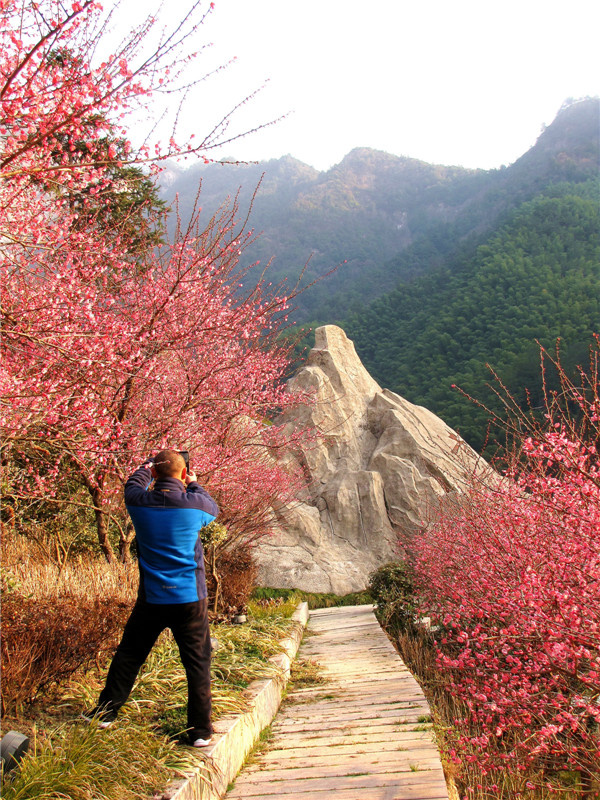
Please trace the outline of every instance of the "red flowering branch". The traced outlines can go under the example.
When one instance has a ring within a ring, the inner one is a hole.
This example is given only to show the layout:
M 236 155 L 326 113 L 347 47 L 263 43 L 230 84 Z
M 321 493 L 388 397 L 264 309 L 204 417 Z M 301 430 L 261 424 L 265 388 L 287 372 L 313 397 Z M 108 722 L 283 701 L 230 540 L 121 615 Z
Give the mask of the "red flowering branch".
M 290 439 L 268 421 L 274 414 L 306 399 L 287 394 L 282 387 L 291 347 L 280 338 L 294 293 L 260 282 L 247 297 L 240 293 L 240 256 L 253 235 L 237 222 L 239 212 L 235 202 L 204 223 L 199 209 L 189 226 L 167 247 L 140 249 L 132 224 L 110 223 L 102 209 L 103 198 L 118 195 L 119 187 L 111 170 L 118 150 L 111 150 L 116 121 L 135 101 L 164 86 L 170 69 L 177 75 L 188 59 L 184 49 L 192 30 L 186 20 L 162 39 L 153 54 L 136 59 L 137 51 L 154 20 L 146 20 L 123 46 L 95 67 L 90 62 L 101 49 L 103 28 L 93 27 L 100 8 L 93 2 L 73 3 L 70 10 L 54 0 L 36 3 L 2 0 L 0 7 L 0 114 L 1 228 L 3 349 L 2 400 L 3 459 L 10 464 L 12 498 L 74 502 L 73 486 L 85 488 L 95 517 L 100 543 L 108 559 L 115 557 L 109 542 L 109 521 L 120 515 L 120 488 L 128 473 L 151 452 L 168 445 L 189 449 L 193 466 L 222 506 L 224 521 L 246 536 L 264 535 L 269 529 L 271 504 L 291 500 L 301 479 L 273 457 Z M 139 157 L 119 139 L 119 151 L 132 165 Z M 85 213 L 71 200 L 76 192 Z M 121 543 L 126 550 L 126 535 L 121 525 Z
M 598 356 L 600 352 L 597 336 L 591 348 L 590 370 L 579 369 L 577 382 L 565 374 L 558 357 L 551 360 L 560 377 L 560 389 L 546 392 L 545 414 L 532 416 L 514 406 L 516 418 L 506 421 L 511 430 L 519 434 L 505 481 L 491 490 L 474 485 L 470 495 L 443 509 L 415 546 L 416 571 L 423 603 L 443 628 L 438 647 L 439 665 L 449 677 L 450 690 L 463 701 L 467 712 L 458 722 L 464 748 L 458 759 L 476 760 L 485 771 L 508 770 L 518 775 L 529 769 L 548 776 L 559 770 L 579 770 L 585 787 L 598 778 L 600 761 L 600 493 Z

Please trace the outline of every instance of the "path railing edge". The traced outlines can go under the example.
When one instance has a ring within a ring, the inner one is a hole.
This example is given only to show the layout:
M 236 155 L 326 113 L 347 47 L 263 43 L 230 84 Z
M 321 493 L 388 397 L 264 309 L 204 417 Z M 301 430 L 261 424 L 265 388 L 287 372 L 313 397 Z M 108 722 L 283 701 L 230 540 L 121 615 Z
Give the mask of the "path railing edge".
M 297 623 L 290 634 L 281 643 L 284 651 L 268 659 L 279 667 L 281 672 L 277 677 L 258 680 L 251 683 L 246 692 L 252 706 L 247 712 L 220 718 L 215 723 L 214 744 L 202 751 L 204 757 L 195 772 L 182 781 L 173 782 L 162 795 L 161 800 L 219 800 L 237 775 L 264 728 L 269 725 L 277 713 L 290 673 L 290 669 L 300 644 L 310 614 L 307 602 L 301 602 L 292 616 L 292 620 Z M 206 780 L 207 765 L 213 777 L 210 784 Z

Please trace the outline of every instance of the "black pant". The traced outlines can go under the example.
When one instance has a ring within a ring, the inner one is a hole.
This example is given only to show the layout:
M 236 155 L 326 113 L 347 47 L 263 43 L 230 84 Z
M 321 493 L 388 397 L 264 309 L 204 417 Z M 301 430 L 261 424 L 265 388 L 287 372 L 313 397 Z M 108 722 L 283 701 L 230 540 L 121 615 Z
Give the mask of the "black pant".
M 116 713 L 126 701 L 131 691 L 137 675 L 160 633 L 167 627 L 171 629 L 179 649 L 181 660 L 186 672 L 188 687 L 188 724 L 190 740 L 212 736 L 210 676 L 211 646 L 207 610 L 207 600 L 181 604 L 151 604 L 138 599 L 126 624 L 122 638 L 109 669 L 105 687 L 100 695 L 98 708 Z

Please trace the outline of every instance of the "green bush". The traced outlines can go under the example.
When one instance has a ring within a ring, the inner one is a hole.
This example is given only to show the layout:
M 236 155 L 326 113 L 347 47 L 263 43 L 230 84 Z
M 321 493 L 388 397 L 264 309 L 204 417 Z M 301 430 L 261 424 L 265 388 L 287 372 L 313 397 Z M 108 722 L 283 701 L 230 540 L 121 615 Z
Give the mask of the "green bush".
M 405 562 L 392 562 L 381 567 L 369 575 L 369 583 L 368 590 L 377 606 L 377 615 L 382 625 L 391 633 L 408 632 L 414 629 L 417 610 L 415 594 L 410 568 Z

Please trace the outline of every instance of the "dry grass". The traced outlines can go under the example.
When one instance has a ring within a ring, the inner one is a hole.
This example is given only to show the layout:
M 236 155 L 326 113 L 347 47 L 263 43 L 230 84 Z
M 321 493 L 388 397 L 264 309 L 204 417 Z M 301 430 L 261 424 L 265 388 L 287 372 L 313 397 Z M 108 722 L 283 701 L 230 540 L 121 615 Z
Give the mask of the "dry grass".
M 316 660 L 299 658 L 291 664 L 290 689 L 293 690 L 317 686 L 325 683 L 325 679 L 322 674 L 322 667 Z
M 162 791 L 170 780 L 198 766 L 198 755 L 178 747 L 167 739 L 151 735 L 145 727 L 136 725 L 104 731 L 93 725 L 77 723 L 59 727 L 44 737 L 36 737 L 30 750 L 3 786 L 2 797 L 7 800 L 142 800 Z M 204 769 L 204 779 L 210 781 L 210 772 Z
M 128 604 L 105 599 L 61 597 L 58 603 L 53 600 L 22 597 L 13 593 L 5 596 L 1 605 L 2 637 L 1 645 L 2 661 L 2 714 L 17 712 L 50 687 L 63 683 L 79 671 L 89 669 L 101 659 L 110 655 L 116 646 L 129 611 Z
M 108 564 L 104 559 L 80 555 L 74 557 L 62 568 L 45 557 L 35 543 L 22 536 L 5 534 L 2 540 L 2 577 L 3 591 L 14 591 L 23 596 L 44 599 L 59 598 L 65 596 L 90 598 L 94 597 L 108 598 L 133 604 L 137 593 L 138 581 L 138 570 L 136 562 Z
M 98 558 L 77 556 L 60 568 L 50 560 L 39 546 L 22 536 L 6 533 L 2 540 L 2 627 L 2 714 L 19 714 L 25 704 L 63 684 L 74 674 L 90 668 L 111 656 L 137 592 L 138 574 L 136 564 L 109 564 Z
M 38 702 L 22 705 L 22 715 L 3 718 L 3 730 L 16 729 L 35 739 L 35 748 L 3 788 L 3 796 L 13 800 L 65 797 L 74 800 L 145 798 L 155 789 L 163 789 L 175 774 L 190 765 L 190 749 L 177 746 L 186 725 L 187 682 L 171 633 L 166 631 L 144 666 L 130 700 L 124 707 L 118 723 L 106 732 L 75 721 L 82 710 L 94 705 L 106 674 L 106 655 L 100 665 L 73 675 L 67 684 L 45 686 Z M 98 559 L 75 557 L 61 570 L 44 559 L 38 548 L 22 538 L 7 536 L 3 543 L 2 583 L 7 597 L 14 599 L 13 606 L 43 607 L 48 611 L 47 619 L 53 620 L 53 611 L 64 606 L 74 611 L 72 622 L 84 629 L 85 614 L 74 613 L 98 603 L 97 597 L 110 604 L 132 606 L 137 592 L 138 576 L 136 564 L 109 565 Z M 247 625 L 213 625 L 213 634 L 221 644 L 213 659 L 213 718 L 246 710 L 247 702 L 244 690 L 253 679 L 278 674 L 279 670 L 267 660 L 281 649 L 279 643 L 294 624 L 290 619 L 293 603 L 274 608 L 251 608 Z M 66 648 L 70 641 L 51 635 Z
M 233 548 L 223 550 L 219 553 L 217 566 L 220 579 L 220 600 L 218 609 L 226 613 L 242 613 L 245 609 L 250 596 L 256 582 L 258 567 L 254 559 L 252 550 L 245 543 L 237 543 Z M 210 597 L 214 595 L 214 587 L 210 574 L 210 570 L 207 570 L 207 582 Z

